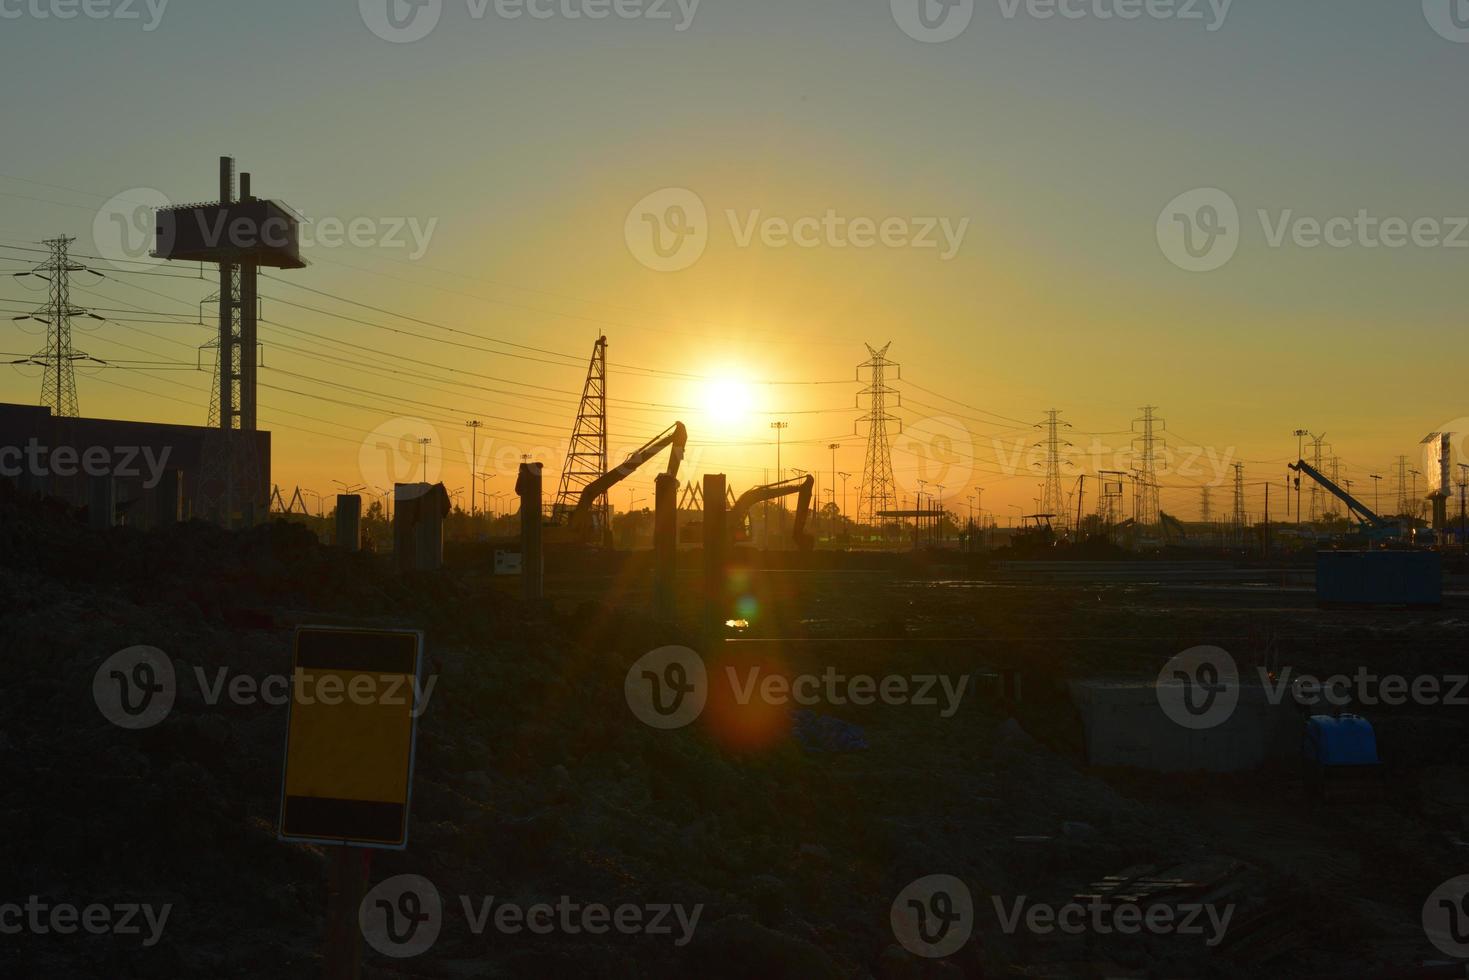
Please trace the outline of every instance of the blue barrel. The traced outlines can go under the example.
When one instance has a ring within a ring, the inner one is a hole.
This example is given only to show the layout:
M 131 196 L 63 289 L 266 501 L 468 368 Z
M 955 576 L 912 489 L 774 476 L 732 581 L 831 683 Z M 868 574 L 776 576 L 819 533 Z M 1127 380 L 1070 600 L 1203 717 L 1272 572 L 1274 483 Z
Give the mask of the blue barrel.
M 1358 715 L 1345 714 L 1338 716 L 1320 715 L 1312 716 L 1307 722 L 1304 750 L 1307 760 L 1323 766 L 1374 766 L 1379 764 L 1375 734 L 1370 722 Z

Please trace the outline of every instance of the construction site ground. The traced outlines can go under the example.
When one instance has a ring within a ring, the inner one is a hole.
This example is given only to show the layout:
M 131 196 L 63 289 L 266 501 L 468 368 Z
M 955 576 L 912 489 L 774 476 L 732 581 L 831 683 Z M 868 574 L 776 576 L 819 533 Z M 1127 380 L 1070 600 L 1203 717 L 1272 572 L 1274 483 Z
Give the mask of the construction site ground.
M 88 532 L 53 512 L 0 507 L 5 684 L 0 742 L 9 775 L 0 791 L 0 891 L 7 898 L 171 903 L 169 930 L 151 947 L 125 937 L 14 936 L 0 944 L 0 975 L 94 977 L 319 976 L 326 875 L 324 849 L 276 840 L 284 707 L 211 702 L 194 677 L 288 673 L 292 627 L 304 623 L 410 625 L 426 630 L 436 693 L 421 720 L 410 847 L 376 855 L 371 875 L 424 874 L 446 898 L 444 931 L 430 952 L 404 961 L 367 953 L 369 977 L 545 977 L 1385 977 L 1438 958 L 1419 921 L 1424 900 L 1443 879 L 1469 870 L 1463 709 L 1405 710 L 1385 728 L 1386 790 L 1376 802 L 1313 805 L 1291 765 L 1235 774 L 1163 774 L 1088 767 L 1068 681 L 1091 676 L 1152 676 L 1172 654 L 1199 643 L 1225 646 L 1242 664 L 1328 673 L 1370 663 L 1404 675 L 1461 672 L 1469 603 L 1452 596 L 1440 610 L 1318 611 L 1307 592 L 1147 583 L 1036 585 L 896 561 L 855 571 L 736 571 L 729 637 L 777 642 L 780 670 L 965 675 L 974 691 L 949 718 L 920 705 L 816 706 L 861 732 L 865 747 L 820 752 L 787 735 L 744 744 L 704 724 L 662 732 L 638 722 L 624 700 L 624 677 L 635 659 L 665 643 L 700 647 L 701 575 L 681 574 L 675 621 L 652 617 L 647 578 L 632 561 L 551 566 L 544 607 L 528 608 L 480 562 L 404 577 L 378 557 L 337 555 L 289 524 L 230 534 L 194 524 L 158 534 Z M 668 936 L 475 934 L 454 896 L 496 896 L 528 904 L 565 895 L 581 901 L 702 904 L 698 928 L 685 946 Z M 1216 946 L 1192 936 L 1007 933 L 994 909 L 1018 899 L 1056 904 L 1095 894 L 1146 903 L 1214 902 L 1236 908 L 1230 929 Z M 107 655 L 135 643 L 164 649 L 180 674 L 178 700 L 167 721 L 143 732 L 122 731 L 97 713 L 92 677 Z M 966 882 L 976 905 L 974 938 L 946 959 L 917 958 L 895 940 L 888 912 L 905 884 L 938 873 Z M 1007 669 L 1024 678 L 1018 703 L 989 681 Z M 861 641 L 836 665 L 823 639 Z

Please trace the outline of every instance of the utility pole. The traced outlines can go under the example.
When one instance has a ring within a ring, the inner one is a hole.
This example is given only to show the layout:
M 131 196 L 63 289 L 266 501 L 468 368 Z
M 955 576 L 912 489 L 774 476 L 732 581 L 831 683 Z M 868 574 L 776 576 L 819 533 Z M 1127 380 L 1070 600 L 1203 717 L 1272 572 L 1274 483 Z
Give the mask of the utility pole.
M 836 466 L 836 453 L 841 447 L 839 443 L 832 442 L 827 445 L 832 454 L 831 483 L 831 494 L 835 499 L 836 477 L 837 473 Z M 833 521 L 832 538 L 835 540 L 837 529 L 838 521 Z
M 470 500 L 471 504 L 470 513 L 472 519 L 475 515 L 475 506 L 476 474 L 478 461 L 477 456 L 477 433 L 482 424 L 479 420 L 471 420 L 465 423 L 472 433 L 472 447 L 470 465 L 471 486 L 470 491 Z
M 1243 479 L 1243 464 L 1237 463 L 1233 466 L 1235 472 L 1234 479 L 1234 498 L 1233 521 L 1236 539 L 1241 544 L 1245 544 L 1245 528 L 1246 524 Z
M 1380 486 L 1380 481 L 1384 478 L 1379 474 L 1369 474 L 1369 478 L 1374 482 L 1374 511 L 1380 515 L 1379 490 Z
M 1270 556 L 1270 516 L 1269 505 L 1270 507 L 1269 494 L 1270 486 L 1267 479 L 1265 486 L 1264 520 L 1262 536 L 1262 548 L 1263 556 L 1267 562 Z
M 427 456 L 427 450 L 429 445 L 432 441 L 431 437 L 421 437 L 417 441 L 423 447 L 422 460 L 422 482 L 427 482 L 428 477 Z

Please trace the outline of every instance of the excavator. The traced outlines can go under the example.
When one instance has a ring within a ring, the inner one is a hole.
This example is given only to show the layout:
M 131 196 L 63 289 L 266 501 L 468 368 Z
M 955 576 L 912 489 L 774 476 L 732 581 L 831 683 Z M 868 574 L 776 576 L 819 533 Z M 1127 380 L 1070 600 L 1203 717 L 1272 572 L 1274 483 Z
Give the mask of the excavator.
M 815 478 L 809 474 L 802 477 L 789 479 L 770 484 L 753 487 L 738 498 L 728 513 L 727 518 L 731 544 L 749 540 L 750 536 L 745 526 L 749 513 L 755 504 L 783 497 L 793 493 L 798 494 L 798 498 L 792 537 L 799 551 L 808 551 L 814 548 L 815 538 L 804 531 L 809 518 Z
M 685 425 L 676 421 L 672 426 L 633 452 L 620 464 L 586 485 L 564 524 L 549 525 L 542 531 L 548 544 L 586 544 L 593 531 L 593 518 L 600 498 L 664 449 L 671 448 L 666 474 L 676 478 L 684 456 L 688 437 Z M 610 546 L 611 528 L 603 528 L 604 543 Z
M 1159 510 L 1158 514 L 1161 528 L 1164 536 L 1164 543 L 1168 545 L 1182 545 L 1187 543 L 1187 533 L 1183 524 L 1175 517 Z

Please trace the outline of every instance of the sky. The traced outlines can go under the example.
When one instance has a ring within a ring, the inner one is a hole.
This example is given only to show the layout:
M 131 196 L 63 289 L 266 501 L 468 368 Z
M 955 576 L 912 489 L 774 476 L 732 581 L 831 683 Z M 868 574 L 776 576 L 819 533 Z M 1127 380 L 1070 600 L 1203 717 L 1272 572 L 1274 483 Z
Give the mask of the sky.
M 41 241 L 66 234 L 95 275 L 73 275 L 73 302 L 109 316 L 77 328 L 73 346 L 99 359 L 76 370 L 81 415 L 203 424 L 207 416 L 213 284 L 193 265 L 156 266 L 140 233 L 152 205 L 213 199 L 218 155 L 235 155 L 260 195 L 285 201 L 305 215 L 309 269 L 266 273 L 262 287 L 260 424 L 274 432 L 273 480 L 319 493 L 427 476 L 467 489 L 471 435 L 491 492 L 509 492 L 522 454 L 559 473 L 594 338 L 608 335 L 611 450 L 616 458 L 679 419 L 692 433 L 685 478 L 724 471 L 737 491 L 776 477 L 778 420 L 781 469 L 811 469 L 854 510 L 866 458 L 858 365 L 889 342 L 893 464 L 899 498 L 938 494 L 963 513 L 970 497 L 1002 523 L 1034 508 L 1043 474 L 1040 423 L 1052 408 L 1069 424 L 1065 489 L 1103 469 L 1126 470 L 1143 405 L 1165 420 L 1162 508 L 1193 519 L 1210 484 L 1215 513 L 1229 506 L 1234 463 L 1243 464 L 1248 510 L 1257 516 L 1308 429 L 1364 496 L 1372 473 L 1394 494 L 1399 454 L 1426 471 L 1419 440 L 1430 431 L 1469 431 L 1457 359 L 1469 209 L 1461 178 L 1469 135 L 1455 98 L 1469 72 L 1469 3 L 1348 0 L 1151 0 L 683 0 L 365 0 L 355 3 L 0 0 L 0 59 L 11 93 L 0 173 L 0 271 L 25 271 Z M 6 278 L 0 309 L 18 316 L 44 301 L 41 279 Z M 39 367 L 0 371 L 0 401 L 38 402 Z M 1 319 L 0 351 L 23 355 L 44 346 L 35 322 Z M 612 495 L 615 508 L 651 506 L 651 465 Z

